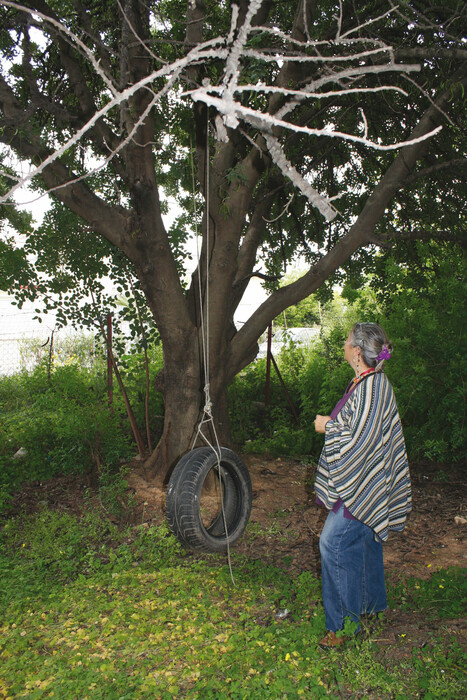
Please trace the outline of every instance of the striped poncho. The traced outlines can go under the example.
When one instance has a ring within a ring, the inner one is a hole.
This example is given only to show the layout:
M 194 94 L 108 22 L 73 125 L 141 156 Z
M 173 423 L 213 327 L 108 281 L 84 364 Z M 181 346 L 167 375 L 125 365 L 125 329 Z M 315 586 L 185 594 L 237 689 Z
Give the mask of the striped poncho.
M 335 419 L 327 422 L 325 432 L 325 444 L 319 460 L 315 488 L 319 500 L 330 510 L 340 497 L 353 516 L 374 530 L 381 540 L 387 540 L 389 530 L 403 530 L 407 514 L 411 511 L 411 486 L 406 452 L 402 429 L 393 391 L 388 379 L 383 373 L 375 373 L 360 382 Z

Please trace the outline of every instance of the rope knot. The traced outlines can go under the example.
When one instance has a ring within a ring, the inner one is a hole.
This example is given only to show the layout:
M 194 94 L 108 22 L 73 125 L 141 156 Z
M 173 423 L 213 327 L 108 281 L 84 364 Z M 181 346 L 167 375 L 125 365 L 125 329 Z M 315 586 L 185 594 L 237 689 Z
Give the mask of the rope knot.
M 210 384 L 208 383 L 207 382 L 204 388 L 205 397 L 205 401 L 204 412 L 208 414 L 210 416 L 212 416 L 212 402 L 210 396 Z

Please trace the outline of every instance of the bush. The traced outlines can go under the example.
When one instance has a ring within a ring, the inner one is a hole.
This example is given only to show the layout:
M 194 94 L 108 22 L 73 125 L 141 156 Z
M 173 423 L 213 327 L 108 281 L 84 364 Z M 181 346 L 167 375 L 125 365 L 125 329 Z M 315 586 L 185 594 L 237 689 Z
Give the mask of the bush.
M 11 397 L 9 406 L 4 405 L 8 400 L 4 395 L 3 408 L 6 413 L 3 421 L 2 454 L 12 455 L 21 447 L 27 450 L 23 463 L 31 478 L 45 478 L 58 474 L 82 473 L 91 470 L 96 463 L 112 463 L 129 453 L 129 439 L 122 431 L 117 417 L 112 416 L 106 404 L 103 382 L 85 370 L 70 365 L 57 368 L 52 372 L 48 382 L 44 367 L 37 368 L 31 377 L 21 375 L 16 386 L 9 387 L 15 395 Z
M 430 461 L 457 461 L 465 459 L 467 448 L 467 436 L 464 423 L 465 403 L 465 386 L 463 380 L 467 367 L 462 330 L 464 315 L 465 281 L 465 262 L 461 252 L 453 246 L 430 245 L 418 243 L 417 250 L 424 264 L 418 275 L 406 267 L 396 265 L 391 258 L 386 263 L 385 273 L 393 285 L 392 294 L 387 300 L 384 316 L 381 321 L 394 343 L 395 350 L 387 368 L 387 372 L 395 391 L 409 454 L 412 459 L 426 459 Z
M 319 455 L 323 444 L 323 437 L 314 431 L 314 420 L 317 413 L 328 414 L 341 396 L 346 385 L 351 377 L 351 369 L 345 364 L 329 364 L 324 343 L 316 340 L 311 347 L 307 348 L 292 345 L 284 349 L 276 359 L 285 384 L 299 419 L 300 425 L 295 420 L 276 372 L 271 368 L 270 405 L 267 411 L 258 400 L 265 396 L 266 359 L 262 359 L 249 366 L 231 385 L 229 395 L 233 437 L 247 452 L 266 452 L 276 455 Z
M 314 430 L 313 423 L 316 413 L 329 414 L 352 377 L 352 371 L 343 358 L 343 344 L 355 321 L 379 322 L 385 329 L 394 344 L 393 355 L 385 370 L 393 386 L 403 426 L 409 460 L 426 460 L 434 462 L 462 461 L 467 450 L 467 435 L 464 424 L 465 388 L 463 381 L 467 361 L 463 346 L 463 334 L 465 261 L 461 251 L 450 245 L 417 243 L 418 268 L 414 270 L 382 255 L 379 275 L 368 279 L 368 285 L 353 289 L 349 286 L 344 290 L 345 298 L 337 296 L 322 307 L 320 340 L 308 350 L 292 346 L 283 350 L 276 359 L 300 421 L 300 428 L 295 422 L 276 374 L 271 368 L 270 407 L 266 412 L 260 403 L 265 395 L 266 360 L 256 361 L 237 377 L 230 389 L 232 428 L 234 437 L 246 450 L 288 455 L 309 454 L 316 458 L 324 441 Z
M 72 365 L 55 368 L 48 378 L 46 369 L 41 365 L 30 375 L 26 373 L 0 379 L 0 406 L 2 413 L 2 429 L 0 439 L 0 509 L 7 507 L 12 490 L 25 481 L 46 479 L 59 474 L 79 474 L 87 472 L 102 464 L 114 465 L 130 455 L 132 451 L 126 420 L 116 413 L 112 416 L 108 407 L 103 378 Z M 20 459 L 15 459 L 15 454 L 20 447 L 24 454 Z

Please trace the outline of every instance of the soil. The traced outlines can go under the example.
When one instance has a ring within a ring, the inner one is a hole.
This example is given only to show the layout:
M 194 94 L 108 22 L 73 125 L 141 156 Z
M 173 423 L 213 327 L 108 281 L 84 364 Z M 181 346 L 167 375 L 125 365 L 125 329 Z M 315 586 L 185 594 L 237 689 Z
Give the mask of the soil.
M 243 455 L 252 479 L 253 501 L 250 522 L 244 535 L 234 549 L 252 559 L 258 559 L 287 570 L 294 576 L 307 570 L 318 576 L 320 572 L 318 540 L 326 515 L 326 510 L 316 505 L 313 489 L 314 471 L 308 462 L 296 459 Z M 408 577 L 428 578 L 434 570 L 456 566 L 467 566 L 467 553 L 465 543 L 467 528 L 467 513 L 463 466 L 429 465 L 418 464 L 411 467 L 413 499 L 413 509 L 404 533 L 393 533 L 384 547 L 385 570 L 387 579 L 396 581 Z M 97 493 L 90 482 L 83 477 L 71 480 L 61 477 L 41 484 L 35 483 L 24 487 L 15 500 L 15 512 L 33 511 L 45 507 L 82 513 L 88 508 L 90 500 L 97 504 Z M 424 648 L 435 632 L 431 622 L 415 612 L 393 609 L 386 614 L 383 630 L 374 640 L 380 645 L 382 655 L 391 647 L 391 658 L 410 658 L 414 648 Z M 130 492 L 133 496 L 133 506 L 126 519 L 135 524 L 160 524 L 165 518 L 165 494 L 149 481 L 141 464 L 134 463 L 128 480 Z M 445 620 L 436 632 L 443 636 L 450 645 L 456 639 L 463 647 L 467 641 L 466 619 Z
M 319 573 L 318 540 L 326 515 L 325 509 L 317 507 L 313 490 L 314 470 L 307 462 L 288 458 L 242 455 L 252 477 L 253 501 L 250 522 L 245 535 L 235 546 L 236 550 L 252 558 L 259 558 L 274 565 L 285 566 L 294 574 L 307 570 Z M 411 469 L 413 500 L 413 509 L 404 533 L 392 533 L 384 547 L 386 570 L 395 570 L 399 575 L 423 577 L 430 576 L 430 569 L 467 565 L 467 553 L 465 547 L 465 537 L 467 533 L 467 508 L 462 466 L 448 468 L 437 465 L 417 465 Z M 129 483 L 138 504 L 135 517 L 138 522 L 161 522 L 164 517 L 164 493 L 146 480 L 144 472 L 141 468 L 132 472 Z

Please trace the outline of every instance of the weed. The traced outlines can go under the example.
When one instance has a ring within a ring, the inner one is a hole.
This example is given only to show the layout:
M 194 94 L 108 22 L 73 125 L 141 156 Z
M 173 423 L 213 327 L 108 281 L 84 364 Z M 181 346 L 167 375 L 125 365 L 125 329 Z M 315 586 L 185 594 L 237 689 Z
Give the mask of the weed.
M 128 490 L 128 483 L 125 478 L 128 474 L 128 467 L 123 467 L 116 471 L 106 465 L 102 465 L 99 470 L 98 481 L 98 491 L 100 503 L 108 514 L 116 517 L 120 517 L 124 514 L 131 510 L 134 504 L 134 499 L 132 494 Z
M 297 536 L 296 531 L 285 530 L 279 519 L 271 519 L 270 523 L 266 525 L 262 525 L 258 523 L 249 523 L 247 527 L 247 535 L 253 540 L 260 538 L 264 538 L 268 539 L 275 538 L 279 540 L 280 542 L 285 543 Z
M 447 618 L 461 616 L 465 610 L 467 591 L 465 573 L 465 568 L 450 568 L 437 570 L 427 579 L 409 578 L 401 579 L 393 584 L 389 590 L 389 604 L 391 608 L 397 606 L 407 609 L 423 608 L 428 616 L 435 618 Z
M 448 476 L 444 470 L 440 469 L 441 470 L 437 470 L 433 477 L 433 480 L 436 481 L 440 482 L 445 483 L 448 481 Z
M 449 650 L 436 643 L 414 652 L 411 660 L 379 656 L 370 636 L 343 649 L 324 654 L 317 645 L 325 629 L 319 581 L 307 571 L 294 578 L 285 571 L 232 553 L 235 587 L 223 557 L 216 555 L 200 558 L 187 555 L 166 527 L 138 527 L 119 530 L 103 517 L 95 515 L 83 518 L 45 511 L 35 516 L 7 521 L 0 532 L 0 588 L 3 592 L 0 623 L 0 697 L 118 698 L 179 697 L 206 699 L 338 697 L 343 693 L 376 697 L 462 697 L 462 652 L 455 644 Z M 450 571 L 455 587 L 461 578 Z M 440 585 L 436 577 L 426 592 Z M 291 613 L 280 617 L 277 612 L 286 608 Z

